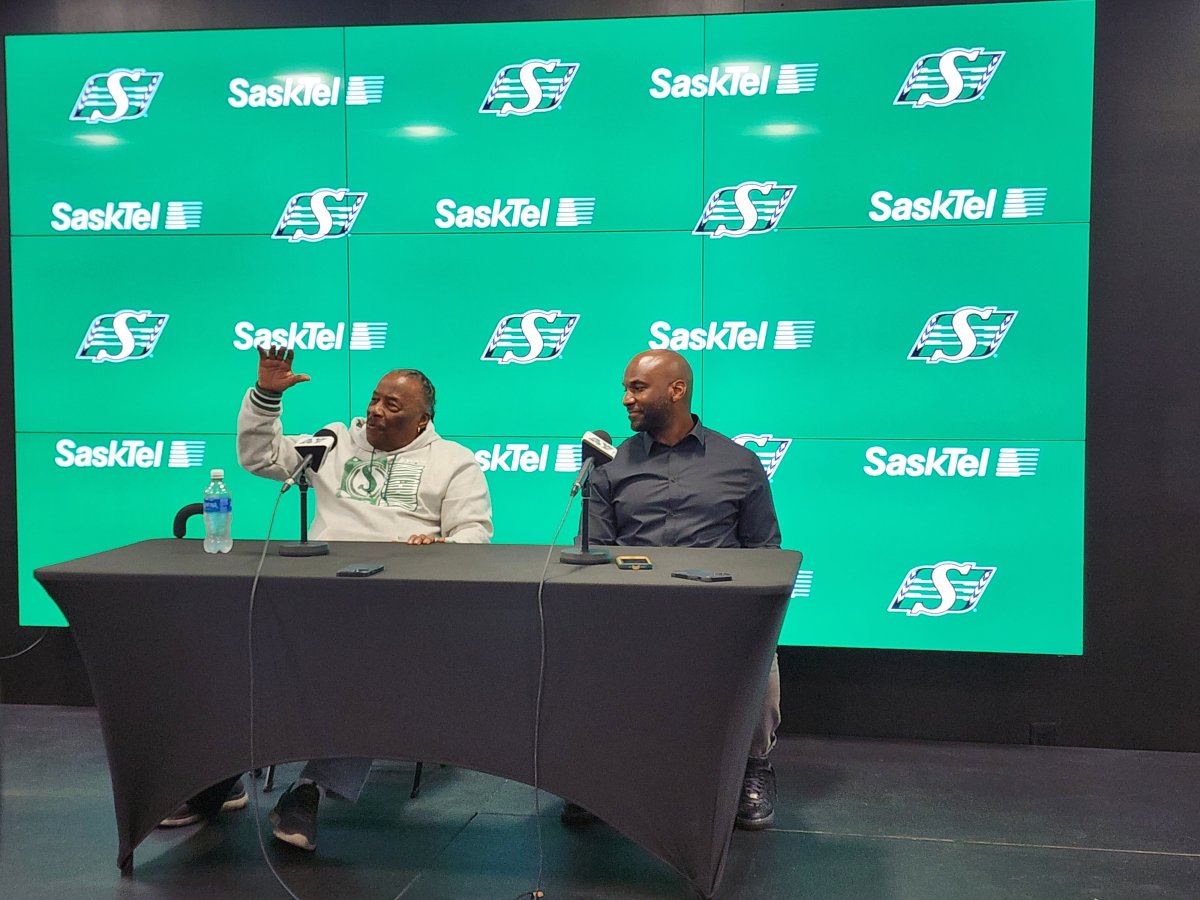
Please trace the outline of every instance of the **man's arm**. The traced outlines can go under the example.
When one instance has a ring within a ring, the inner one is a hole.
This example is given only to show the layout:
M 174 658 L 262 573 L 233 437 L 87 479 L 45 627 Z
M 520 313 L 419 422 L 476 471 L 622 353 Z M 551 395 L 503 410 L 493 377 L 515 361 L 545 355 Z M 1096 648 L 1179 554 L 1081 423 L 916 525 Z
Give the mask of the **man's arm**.
M 295 352 L 282 347 L 273 347 L 265 349 L 260 347 L 257 383 L 244 397 L 238 419 L 237 448 L 239 463 L 250 473 L 280 481 L 285 480 L 299 463 L 299 456 L 294 449 L 295 439 L 283 435 L 280 420 L 282 392 L 296 384 L 310 380 L 308 375 L 294 373 L 291 366 Z
M 441 533 L 446 540 L 456 543 L 489 543 L 493 534 L 491 502 L 486 480 L 475 460 L 469 454 L 451 478 L 441 508 Z
M 591 492 L 589 522 L 589 542 L 602 545 L 617 545 L 615 512 L 612 501 L 612 485 L 605 468 L 596 468 L 590 476 Z
M 748 489 L 739 511 L 738 526 L 738 537 L 740 546 L 746 548 L 765 548 L 778 549 L 781 545 L 781 534 L 770 488 L 769 481 L 763 468 L 755 458 L 748 472 Z

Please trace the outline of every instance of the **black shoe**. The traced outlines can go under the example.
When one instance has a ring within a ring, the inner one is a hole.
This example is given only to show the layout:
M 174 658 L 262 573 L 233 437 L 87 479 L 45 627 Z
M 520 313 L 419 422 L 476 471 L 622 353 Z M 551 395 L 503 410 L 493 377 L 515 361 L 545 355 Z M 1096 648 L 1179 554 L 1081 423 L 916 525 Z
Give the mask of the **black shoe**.
M 158 827 L 170 828 L 181 827 L 197 823 L 206 816 L 202 803 L 196 798 L 192 798 L 179 806 L 168 816 L 161 821 Z M 248 797 L 241 778 L 238 778 L 229 789 L 227 796 L 219 807 L 219 811 L 230 811 L 244 808 L 248 802 Z M 208 814 L 212 814 L 210 806 Z
M 598 821 L 598 817 L 584 807 L 570 801 L 566 801 L 560 815 L 560 820 L 564 826 L 571 828 L 581 828 L 589 826 Z
M 734 826 L 747 830 L 760 830 L 768 828 L 774 824 L 774 808 L 777 796 L 776 777 L 769 759 L 752 757 L 748 760 Z
M 317 786 L 311 783 L 296 783 L 285 792 L 269 815 L 269 820 L 273 827 L 273 833 L 276 838 L 286 843 L 308 851 L 315 850 L 316 819 L 320 797 L 320 792 Z

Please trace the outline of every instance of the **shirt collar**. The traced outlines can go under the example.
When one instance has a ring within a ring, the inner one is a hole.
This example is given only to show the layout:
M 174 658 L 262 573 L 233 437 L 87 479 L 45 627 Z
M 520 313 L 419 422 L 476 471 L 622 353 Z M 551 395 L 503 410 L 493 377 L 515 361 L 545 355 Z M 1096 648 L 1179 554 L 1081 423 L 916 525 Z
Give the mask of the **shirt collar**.
M 690 438 L 694 438 L 703 449 L 705 445 L 706 430 L 696 415 L 692 413 L 693 427 L 674 447 L 679 447 L 685 444 Z M 640 436 L 643 448 L 648 455 L 653 447 L 658 443 L 646 432 L 642 432 Z

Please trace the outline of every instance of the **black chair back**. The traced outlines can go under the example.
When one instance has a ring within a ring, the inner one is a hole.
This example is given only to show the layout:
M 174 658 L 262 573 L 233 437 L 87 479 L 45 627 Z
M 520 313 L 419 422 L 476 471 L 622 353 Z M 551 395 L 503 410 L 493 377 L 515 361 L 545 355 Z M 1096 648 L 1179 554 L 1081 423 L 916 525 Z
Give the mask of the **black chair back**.
M 193 516 L 203 514 L 203 503 L 199 502 L 195 502 L 184 506 L 176 513 L 173 524 L 173 533 L 175 538 L 181 539 L 186 536 L 186 529 L 188 520 Z

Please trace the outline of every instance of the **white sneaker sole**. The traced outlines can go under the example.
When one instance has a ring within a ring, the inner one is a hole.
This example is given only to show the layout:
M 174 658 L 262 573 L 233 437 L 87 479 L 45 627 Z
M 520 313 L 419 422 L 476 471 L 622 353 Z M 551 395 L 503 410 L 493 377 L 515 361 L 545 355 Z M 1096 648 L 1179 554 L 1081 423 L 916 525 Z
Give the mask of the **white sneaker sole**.
M 185 816 L 175 817 L 168 817 L 161 821 L 157 827 L 164 828 L 172 828 L 185 827 L 202 821 L 202 816 L 196 812 Z
M 272 826 L 272 832 L 274 837 L 279 840 L 290 845 L 306 851 L 314 851 L 316 846 L 314 842 L 309 841 L 305 836 L 299 833 L 287 833 L 280 829 L 279 824 L 279 817 L 273 810 L 269 815 L 269 820 Z
M 241 796 L 224 801 L 220 809 L 223 812 L 233 811 L 243 809 L 248 805 L 249 799 L 248 794 L 244 793 Z

